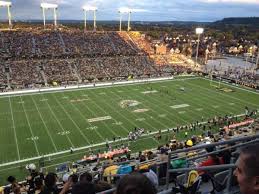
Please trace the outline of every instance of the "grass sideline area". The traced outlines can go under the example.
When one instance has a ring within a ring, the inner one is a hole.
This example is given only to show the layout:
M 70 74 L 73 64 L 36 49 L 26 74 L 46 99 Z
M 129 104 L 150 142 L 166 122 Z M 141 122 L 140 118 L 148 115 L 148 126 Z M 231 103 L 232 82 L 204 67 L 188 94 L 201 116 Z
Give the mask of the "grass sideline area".
M 111 140 L 115 137 L 127 137 L 128 133 L 137 127 L 152 131 L 156 131 L 189 124 L 193 122 L 204 120 L 215 116 L 236 115 L 244 113 L 246 105 L 250 109 L 259 109 L 259 102 L 258 93 L 224 84 L 222 87 L 233 90 L 233 92 L 224 92 L 224 90 L 218 90 L 211 86 L 210 81 L 200 78 L 188 79 L 183 78 L 175 80 L 153 83 L 146 83 L 140 84 L 89 89 L 18 96 L 0 98 L 0 152 L 1 150 L 0 161 L 1 164 L 26 158 L 30 158 L 59 152 L 70 149 L 70 147 L 79 148 L 105 142 L 106 139 Z M 155 147 L 161 143 L 165 143 L 164 137 L 160 143 L 151 136 L 149 137 L 143 137 L 131 146 L 132 151 L 136 151 Z M 65 161 L 74 161 L 81 158 L 89 150 L 83 150 L 73 153 L 76 155 L 65 154 L 53 156 L 50 160 L 49 165 L 61 163 Z M 25 174 L 24 163 L 19 164 L 0 168 L 1 175 L 0 180 L 0 184 L 4 184 L 6 176 L 13 172 L 20 171 L 21 177 Z M 100 149 L 104 146 L 99 146 L 92 149 Z

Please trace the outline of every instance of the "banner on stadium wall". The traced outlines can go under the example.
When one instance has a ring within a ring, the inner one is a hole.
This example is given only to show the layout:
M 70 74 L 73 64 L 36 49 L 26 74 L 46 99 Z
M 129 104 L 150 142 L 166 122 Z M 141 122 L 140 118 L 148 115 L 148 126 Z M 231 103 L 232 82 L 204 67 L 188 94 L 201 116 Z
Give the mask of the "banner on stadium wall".
M 232 124 L 228 126 L 225 126 L 224 129 L 226 131 L 230 129 L 237 128 L 235 127 L 245 126 L 254 122 L 254 119 L 250 119 L 239 123 Z

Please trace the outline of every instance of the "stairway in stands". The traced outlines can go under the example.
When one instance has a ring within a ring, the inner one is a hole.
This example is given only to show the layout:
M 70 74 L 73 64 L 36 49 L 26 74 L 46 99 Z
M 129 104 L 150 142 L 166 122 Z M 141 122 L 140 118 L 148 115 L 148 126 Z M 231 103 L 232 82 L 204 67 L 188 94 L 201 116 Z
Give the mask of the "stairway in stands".
M 73 65 L 72 67 L 71 63 L 68 63 L 68 66 L 70 70 L 72 75 L 78 79 L 78 83 L 82 83 L 82 79 L 80 75 L 79 75 L 75 66 Z M 61 33 L 59 31 L 58 34 L 63 50 L 63 53 L 66 54 L 67 54 L 68 51 L 69 53 L 69 49 L 67 49 L 63 38 Z

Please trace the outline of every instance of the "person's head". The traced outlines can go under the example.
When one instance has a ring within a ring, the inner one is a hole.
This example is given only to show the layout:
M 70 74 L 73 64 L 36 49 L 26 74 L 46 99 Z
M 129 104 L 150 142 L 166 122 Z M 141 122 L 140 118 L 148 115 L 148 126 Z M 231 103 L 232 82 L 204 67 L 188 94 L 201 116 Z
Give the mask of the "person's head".
M 90 182 L 88 183 L 92 182 L 93 179 L 91 174 L 87 172 L 83 173 L 80 177 L 80 181 L 81 181 Z
M 249 145 L 241 149 L 239 157 L 236 163 L 236 168 L 234 172 L 234 174 L 237 178 L 237 180 L 239 184 L 241 193 L 246 194 L 255 194 L 259 193 L 259 143 L 251 145 Z
M 7 179 L 8 182 L 12 184 L 16 182 L 16 178 L 12 176 L 9 176 Z
M 56 185 L 57 179 L 57 175 L 54 173 L 48 173 L 48 174 L 45 178 L 45 183 L 46 187 L 51 188 L 52 188 Z
M 43 181 L 40 177 L 36 177 L 34 181 L 35 186 L 36 190 L 42 189 L 43 185 Z
M 144 175 L 139 173 L 134 172 L 134 173 L 125 176 L 120 180 L 118 185 L 117 187 L 116 194 L 141 194 L 143 193 L 154 194 L 156 193 L 156 189 L 152 182 Z
M 95 189 L 94 184 L 87 182 L 81 181 L 79 182 L 74 185 L 73 184 L 72 190 L 72 194 L 93 194 L 95 193 Z

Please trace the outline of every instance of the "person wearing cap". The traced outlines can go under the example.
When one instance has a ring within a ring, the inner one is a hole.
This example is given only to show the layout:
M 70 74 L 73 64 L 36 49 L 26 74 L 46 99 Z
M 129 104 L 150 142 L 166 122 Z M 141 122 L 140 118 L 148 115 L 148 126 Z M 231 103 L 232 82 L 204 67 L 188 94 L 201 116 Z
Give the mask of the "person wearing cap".
M 192 140 L 190 139 L 186 141 L 185 146 L 187 148 L 189 148 L 193 146 L 194 145 Z M 192 152 L 188 152 L 186 155 L 189 157 L 192 157 L 198 154 L 194 151 L 190 151 Z
M 36 165 L 32 163 L 28 165 L 26 165 L 26 169 L 31 173 L 29 174 L 31 175 L 27 176 L 26 180 L 27 178 L 27 182 L 29 185 L 29 191 L 34 191 L 35 187 L 34 180 L 35 180 L 35 176 L 36 178 L 39 174 L 36 170 Z
M 257 144 L 252 144 L 245 147 L 241 149 L 239 157 L 236 163 L 236 168 L 234 172 L 234 174 L 237 178 L 237 180 L 239 184 L 240 190 L 242 194 L 259 194 L 259 147 L 259 143 L 255 143 Z

